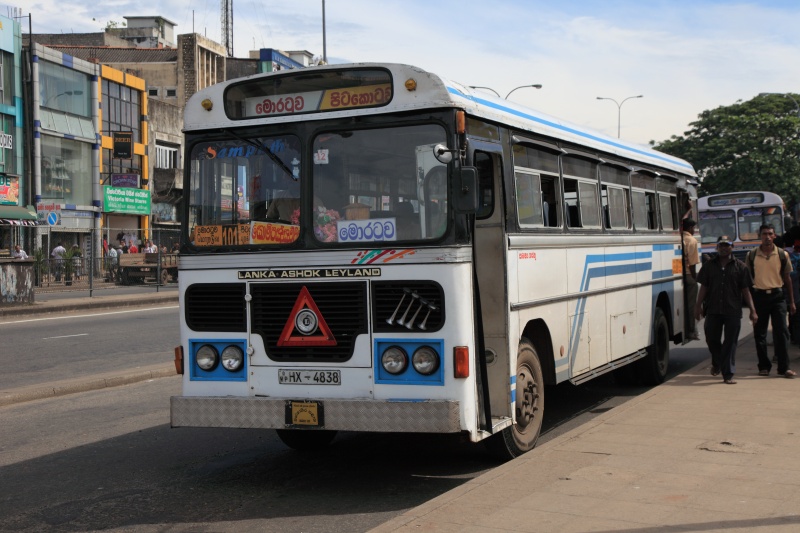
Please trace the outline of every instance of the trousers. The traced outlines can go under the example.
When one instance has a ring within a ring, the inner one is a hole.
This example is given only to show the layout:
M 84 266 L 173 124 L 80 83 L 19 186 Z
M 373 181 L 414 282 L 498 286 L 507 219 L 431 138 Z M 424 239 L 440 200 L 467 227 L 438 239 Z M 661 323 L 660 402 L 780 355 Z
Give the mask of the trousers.
M 712 314 L 705 317 L 704 328 L 706 343 L 711 354 L 712 366 L 720 370 L 724 379 L 731 379 L 735 373 L 735 358 L 738 342 L 738 338 L 741 327 L 741 317 L 730 315 Z
M 778 374 L 784 374 L 789 368 L 787 347 L 789 343 L 789 339 L 787 323 L 787 305 L 782 291 L 778 290 L 768 294 L 759 291 L 755 291 L 753 298 L 758 318 L 754 328 L 754 336 L 758 361 L 758 367 L 760 371 L 770 371 L 772 366 L 767 349 L 767 331 L 771 320 L 772 326 L 774 346 L 778 369 Z

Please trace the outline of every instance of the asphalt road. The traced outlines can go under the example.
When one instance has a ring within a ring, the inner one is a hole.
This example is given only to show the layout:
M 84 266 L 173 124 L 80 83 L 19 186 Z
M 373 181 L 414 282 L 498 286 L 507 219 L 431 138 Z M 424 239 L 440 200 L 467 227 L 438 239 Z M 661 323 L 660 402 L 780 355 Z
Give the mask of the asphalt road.
M 178 305 L 140 309 L 95 310 L 52 316 L 38 316 L 0 322 L 0 334 L 4 347 L 0 352 L 0 364 L 4 370 L 0 378 L 0 388 L 6 389 L 90 376 L 111 371 L 127 370 L 160 363 L 170 363 L 173 358 L 173 348 L 180 343 L 179 334 Z

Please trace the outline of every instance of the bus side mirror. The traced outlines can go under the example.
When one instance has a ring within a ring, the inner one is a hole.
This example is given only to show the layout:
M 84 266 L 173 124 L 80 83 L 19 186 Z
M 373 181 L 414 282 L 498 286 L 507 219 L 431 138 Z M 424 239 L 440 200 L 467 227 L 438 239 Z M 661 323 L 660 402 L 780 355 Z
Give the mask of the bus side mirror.
M 461 167 L 460 171 L 456 174 L 456 178 L 453 189 L 453 208 L 456 213 L 469 214 L 477 213 L 479 200 L 478 189 L 478 175 L 476 167 Z

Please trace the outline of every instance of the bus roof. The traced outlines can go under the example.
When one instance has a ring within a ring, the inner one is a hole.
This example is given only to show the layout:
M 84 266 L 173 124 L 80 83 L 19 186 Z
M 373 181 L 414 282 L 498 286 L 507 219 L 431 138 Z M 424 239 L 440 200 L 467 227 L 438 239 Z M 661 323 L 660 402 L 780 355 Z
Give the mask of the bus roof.
M 688 162 L 655 150 L 648 146 L 624 141 L 582 126 L 576 125 L 533 109 L 499 98 L 412 66 L 399 64 L 359 63 L 332 65 L 254 75 L 226 81 L 196 92 L 187 103 L 184 118 L 184 131 L 190 131 L 224 127 L 242 127 L 264 124 L 331 119 L 343 116 L 383 114 L 413 110 L 451 107 L 465 110 L 467 114 L 528 132 L 594 149 L 626 159 L 667 169 L 689 176 L 696 176 L 694 169 Z M 389 70 L 394 81 L 393 95 L 390 104 L 381 107 L 357 108 L 322 113 L 286 114 L 276 117 L 265 117 L 231 120 L 226 116 L 223 95 L 227 87 L 258 78 L 305 75 L 312 71 L 323 71 L 367 68 Z M 405 84 L 410 78 L 416 82 L 415 88 L 409 91 Z M 208 110 L 201 104 L 205 100 L 210 100 L 212 107 Z

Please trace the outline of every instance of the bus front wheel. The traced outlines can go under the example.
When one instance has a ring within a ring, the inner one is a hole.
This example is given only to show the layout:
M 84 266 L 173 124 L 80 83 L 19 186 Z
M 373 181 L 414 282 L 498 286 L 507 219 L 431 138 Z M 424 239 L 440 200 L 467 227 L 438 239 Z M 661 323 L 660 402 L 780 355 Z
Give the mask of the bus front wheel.
M 286 446 L 299 451 L 312 451 L 322 449 L 328 446 L 336 436 L 337 432 L 333 430 L 303 430 L 277 429 L 276 431 L 279 438 Z
M 510 460 L 533 449 L 540 435 L 544 410 L 544 388 L 543 375 L 538 355 L 532 343 L 524 337 L 519 344 L 517 362 L 515 397 L 515 423 L 511 426 L 504 428 L 502 432 L 487 439 L 486 445 L 490 452 L 501 460 Z

